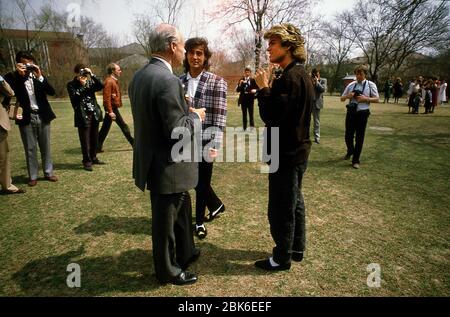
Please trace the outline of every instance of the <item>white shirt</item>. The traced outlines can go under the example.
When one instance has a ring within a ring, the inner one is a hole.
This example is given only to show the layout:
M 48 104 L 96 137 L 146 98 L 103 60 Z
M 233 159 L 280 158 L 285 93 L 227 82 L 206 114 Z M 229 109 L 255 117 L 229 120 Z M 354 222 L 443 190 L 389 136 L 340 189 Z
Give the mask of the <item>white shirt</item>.
M 25 81 L 25 87 L 27 92 L 29 96 L 31 110 L 39 110 L 39 106 L 38 106 L 34 88 L 33 78 L 35 78 L 34 75 L 30 74 L 29 78 Z M 41 76 L 37 79 L 41 82 L 45 81 L 44 80 L 43 76 Z
M 167 62 L 167 61 L 162 58 L 155 56 L 153 56 L 153 58 L 157 59 L 163 62 L 168 68 L 171 72 L 173 75 L 173 70 L 171 64 Z
M 196 93 L 197 89 L 202 73 L 203 75 L 203 70 L 197 77 L 193 78 L 190 74 L 189 72 L 188 72 L 186 77 L 188 81 L 188 85 L 187 94 L 190 96 L 188 97 L 194 98 Z
M 353 82 L 348 85 L 345 89 L 342 95 L 343 96 L 347 95 L 351 92 L 356 89 L 362 91 L 362 95 L 366 96 L 367 97 L 379 97 L 378 91 L 376 85 L 372 82 L 368 80 L 365 80 L 360 83 L 356 81 Z M 362 102 L 358 103 L 357 110 L 358 111 L 364 110 L 368 110 L 369 108 L 370 103 Z M 357 102 L 356 99 L 351 98 L 353 102 Z

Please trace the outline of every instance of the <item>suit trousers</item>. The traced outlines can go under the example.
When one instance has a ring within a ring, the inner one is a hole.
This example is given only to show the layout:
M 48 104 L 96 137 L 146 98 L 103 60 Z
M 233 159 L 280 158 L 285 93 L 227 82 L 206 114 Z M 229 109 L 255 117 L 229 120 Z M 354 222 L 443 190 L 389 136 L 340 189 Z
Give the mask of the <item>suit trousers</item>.
M 44 123 L 38 114 L 33 114 L 32 112 L 31 117 L 30 124 L 24 126 L 20 126 L 20 131 L 21 137 L 24 147 L 27 165 L 28 174 L 30 180 L 37 180 L 39 171 L 39 166 L 37 150 L 39 145 L 43 167 L 45 177 L 53 176 L 53 167 L 50 149 L 50 123 Z
M 364 110 L 362 111 L 347 111 L 345 126 L 346 127 L 345 134 L 345 140 L 347 148 L 347 155 L 349 156 L 353 155 L 352 162 L 353 164 L 360 163 L 360 157 L 362 150 L 364 142 L 366 126 L 367 126 L 368 118 L 370 114 L 370 110 Z
M 269 193 L 268 216 L 271 234 L 275 244 L 273 251 L 273 257 L 274 261 L 280 264 L 286 264 L 290 262 L 292 251 L 304 251 L 306 242 L 305 209 L 304 200 L 302 192 L 302 179 L 307 167 L 307 162 L 292 166 L 281 165 L 276 172 L 269 174 Z
M 245 131 L 247 128 L 247 113 L 248 111 L 250 127 L 254 127 L 255 126 L 254 121 L 254 102 L 252 101 L 253 102 L 243 103 L 242 102 L 241 107 L 243 118 L 243 127 Z
M 84 166 L 92 166 L 93 161 L 97 159 L 98 134 L 98 129 L 99 123 L 94 119 L 93 113 L 88 113 L 88 123 L 86 127 L 78 127 L 78 133 L 82 152 L 83 158 L 82 162 Z
M 191 201 L 189 191 L 184 193 L 164 194 L 150 194 L 152 209 L 152 230 L 153 258 L 156 275 L 159 281 L 163 283 L 168 282 L 182 272 L 181 267 L 185 265 L 194 254 L 195 246 L 192 227 L 192 214 Z
M 9 148 L 7 140 L 8 132 L 0 127 L 0 181 L 1 189 L 4 190 L 16 191 L 19 189 L 12 184 L 10 169 Z
M 320 141 L 320 113 L 321 109 L 316 107 L 317 106 L 313 106 L 312 112 L 313 116 L 314 126 L 314 137 L 316 141 Z
M 198 184 L 196 188 L 196 224 L 199 225 L 203 224 L 205 215 L 206 207 L 211 211 L 217 210 L 222 204 L 222 201 L 218 197 L 213 189 L 211 185 L 211 181 L 213 169 L 213 162 L 207 162 L 203 161 L 199 163 L 199 175 Z
M 123 118 L 120 113 L 118 108 L 113 108 L 113 111 L 116 116 L 116 117 L 115 121 L 130 144 L 132 146 L 133 146 L 134 140 L 131 134 L 129 127 L 125 122 Z M 112 120 L 107 112 L 105 112 L 105 114 L 102 126 L 99 133 L 98 149 L 102 149 L 103 148 L 103 144 L 108 134 L 112 124 Z

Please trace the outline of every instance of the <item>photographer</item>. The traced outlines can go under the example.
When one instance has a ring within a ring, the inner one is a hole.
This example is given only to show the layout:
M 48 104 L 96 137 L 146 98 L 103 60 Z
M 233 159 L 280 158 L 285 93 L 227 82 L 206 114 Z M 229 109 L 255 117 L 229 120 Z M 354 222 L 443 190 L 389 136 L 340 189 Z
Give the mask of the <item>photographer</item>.
M 366 66 L 360 65 L 355 68 L 354 72 L 356 76 L 356 80 L 348 85 L 345 89 L 341 97 L 341 101 L 349 100 L 349 102 L 346 106 L 347 108 L 347 112 L 345 124 L 345 138 L 347 149 L 347 153 L 343 159 L 347 160 L 353 155 L 352 164 L 353 168 L 357 169 L 360 168 L 360 156 L 363 146 L 366 126 L 370 112 L 369 107 L 371 102 L 375 103 L 379 103 L 379 94 L 376 86 L 373 82 L 366 80 L 367 70 Z M 354 141 L 356 133 L 356 140 Z
M 82 64 L 77 64 L 74 68 L 75 76 L 73 80 L 67 84 L 67 88 L 74 111 L 74 123 L 78 130 L 79 138 L 83 156 L 82 164 L 85 170 L 92 171 L 92 164 L 105 164 L 101 161 L 96 156 L 98 141 L 98 133 L 99 122 L 102 121 L 102 112 L 96 100 L 95 92 L 99 91 L 103 89 L 103 85 L 99 79 L 95 76 L 89 68 Z
M 239 92 L 238 106 L 240 106 L 242 111 L 243 121 L 243 129 L 246 130 L 247 128 L 247 112 L 249 116 L 249 124 L 251 128 L 255 128 L 254 119 L 254 103 L 255 95 L 257 91 L 258 87 L 256 83 L 254 78 L 252 78 L 252 72 L 251 67 L 247 66 L 244 71 L 244 76 L 240 79 L 235 92 Z
M 314 124 L 314 142 L 320 145 L 320 112 L 323 107 L 324 100 L 323 99 L 323 94 L 326 90 L 326 81 L 320 77 L 320 72 L 318 69 L 314 68 L 311 73 L 313 86 L 315 93 L 314 103 L 312 111 Z
M 35 64 L 35 59 L 31 53 L 26 51 L 19 51 L 16 55 L 16 71 L 5 74 L 5 79 L 15 92 L 17 101 L 23 109 L 23 116 L 21 120 L 16 120 L 20 130 L 22 141 L 24 146 L 29 178 L 28 186 L 35 186 L 37 183 L 39 168 L 37 149 L 38 145 L 41 153 L 45 179 L 55 183 L 58 179 L 54 174 L 52 160 L 50 150 L 50 122 L 56 118 L 56 117 L 47 99 L 47 95 L 53 96 L 55 92 L 54 88 L 50 85 L 39 66 Z M 11 99 L 6 97 L 3 104 L 9 104 Z

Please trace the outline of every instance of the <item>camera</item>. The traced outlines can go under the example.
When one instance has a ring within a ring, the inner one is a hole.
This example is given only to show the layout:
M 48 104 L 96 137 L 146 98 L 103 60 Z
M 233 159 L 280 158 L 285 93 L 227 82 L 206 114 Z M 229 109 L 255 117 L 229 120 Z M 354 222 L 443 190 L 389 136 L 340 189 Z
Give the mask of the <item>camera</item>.
M 81 76 L 85 76 L 90 75 L 90 72 L 87 70 L 83 68 L 83 69 L 80 70 L 80 74 Z
M 24 66 L 26 66 L 26 71 L 32 72 L 31 71 L 37 70 L 37 68 L 34 64 L 28 63 Z
M 361 90 L 357 89 L 356 88 L 353 92 L 354 94 L 353 98 L 355 98 L 362 95 L 363 93 Z

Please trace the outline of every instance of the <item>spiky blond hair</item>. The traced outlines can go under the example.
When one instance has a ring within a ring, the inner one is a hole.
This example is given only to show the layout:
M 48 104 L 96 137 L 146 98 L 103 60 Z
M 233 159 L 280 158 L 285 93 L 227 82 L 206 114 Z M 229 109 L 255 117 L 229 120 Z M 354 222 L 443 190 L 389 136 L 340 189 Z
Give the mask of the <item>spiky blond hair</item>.
M 278 36 L 281 40 L 282 46 L 289 46 L 292 54 L 293 58 L 302 63 L 306 62 L 307 56 L 305 45 L 305 41 L 299 29 L 290 23 L 283 23 L 272 27 L 267 31 L 265 33 L 263 38 L 268 39 L 273 36 Z

